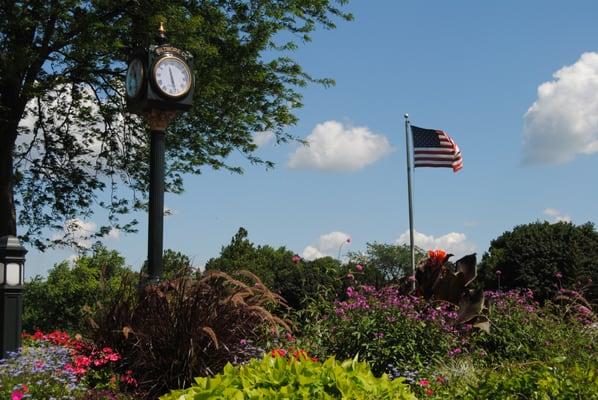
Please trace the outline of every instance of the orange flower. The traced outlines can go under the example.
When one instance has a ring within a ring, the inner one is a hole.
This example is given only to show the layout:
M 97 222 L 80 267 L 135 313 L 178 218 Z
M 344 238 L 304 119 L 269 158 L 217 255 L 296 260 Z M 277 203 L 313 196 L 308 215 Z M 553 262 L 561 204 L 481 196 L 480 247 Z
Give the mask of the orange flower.
M 428 257 L 432 263 L 436 266 L 440 266 L 444 264 L 443 263 L 445 259 L 447 254 L 446 251 L 439 249 L 435 250 L 429 250 L 428 253 Z

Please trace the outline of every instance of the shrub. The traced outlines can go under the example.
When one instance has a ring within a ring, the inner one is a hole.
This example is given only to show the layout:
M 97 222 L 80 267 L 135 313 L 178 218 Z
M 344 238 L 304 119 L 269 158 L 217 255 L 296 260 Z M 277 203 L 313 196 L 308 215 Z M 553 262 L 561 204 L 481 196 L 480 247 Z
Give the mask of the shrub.
M 546 362 L 529 362 L 522 364 L 512 364 L 480 371 L 477 381 L 463 386 L 457 381 L 451 383 L 451 381 L 440 383 L 436 381 L 431 385 L 428 392 L 438 399 L 455 398 L 464 400 L 493 399 L 515 400 L 522 399 L 538 400 L 565 399 L 594 400 L 598 399 L 598 371 L 595 364 L 573 364 L 565 363 L 565 357 L 559 357 Z
M 556 354 L 568 354 L 572 359 L 577 361 L 587 359 L 597 352 L 596 342 L 598 332 L 586 326 L 574 319 L 567 318 L 566 307 L 556 305 L 549 302 L 542 307 L 535 301 L 531 290 L 514 290 L 507 292 L 486 292 L 486 296 L 489 301 L 489 317 L 491 325 L 490 333 L 478 331 L 473 332 L 470 339 L 470 347 L 472 352 L 481 352 L 488 363 L 498 363 L 508 361 L 531 361 L 535 360 L 544 361 L 552 358 Z
M 260 360 L 256 359 L 245 365 L 234 367 L 230 364 L 225 367 L 223 373 L 211 378 L 198 378 L 193 386 L 188 389 L 175 391 L 160 398 L 164 400 L 207 399 L 283 399 L 287 400 L 320 399 L 368 400 L 377 399 L 416 400 L 414 396 L 400 379 L 391 380 L 385 375 L 379 378 L 374 377 L 367 364 L 353 359 L 341 363 L 331 358 L 322 363 L 313 361 L 304 356 L 291 357 L 279 356 L 279 352 L 272 356 L 268 355 Z
M 82 332 L 87 329 L 87 318 L 89 311 L 95 309 L 100 302 L 111 298 L 119 287 L 123 276 L 132 272 L 124 266 L 124 259 L 115 251 L 111 251 L 102 246 L 95 246 L 91 255 L 78 258 L 71 267 L 67 261 L 55 265 L 49 272 L 47 279 L 37 276 L 25 284 L 24 297 L 23 330 L 31 332 L 37 329 L 48 331 L 59 329 Z
M 119 386 L 133 385 L 129 388 L 134 389 L 134 379 L 120 379 L 115 370 L 121 355 L 108 348 L 98 349 L 91 343 L 70 336 L 64 332 L 56 331 L 46 334 L 39 331 L 32 335 L 25 335 L 24 345 L 21 351 L 0 362 L 0 398 L 7 399 L 33 398 L 40 399 L 54 398 L 59 399 L 128 399 L 133 397 L 119 393 Z
M 255 285 L 250 286 L 219 271 L 208 271 L 200 279 L 183 279 L 162 282 L 157 285 L 146 286 L 138 295 L 132 295 L 130 290 L 124 289 L 124 295 L 100 313 L 97 320 L 95 336 L 98 342 L 114 348 L 120 353 L 127 368 L 137 372 L 140 389 L 147 392 L 148 397 L 156 397 L 169 389 L 187 387 L 194 377 L 212 375 L 221 371 L 227 362 L 244 362 L 261 352 L 258 346 L 265 340 L 267 328 L 272 327 L 288 328 L 284 321 L 271 314 L 265 307 L 278 304 L 281 299 L 271 292 L 252 274 L 245 272 L 244 276 L 255 280 Z
M 506 232 L 491 242 L 490 249 L 483 257 L 479 270 L 480 278 L 487 289 L 497 289 L 500 281 L 501 289 L 531 288 L 539 301 L 552 299 L 560 287 L 577 288 L 586 286 L 587 296 L 591 303 L 598 301 L 598 233 L 590 222 L 579 226 L 563 222 L 553 224 L 536 222 L 531 224 L 517 226 L 511 231 Z
M 451 325 L 457 314 L 448 302 L 431 303 L 417 297 L 400 295 L 398 289 L 391 287 L 380 290 L 364 285 L 361 289 L 347 288 L 347 300 L 323 306 L 311 315 L 321 314 L 320 318 L 304 326 L 301 339 L 306 347 L 314 350 L 320 356 L 333 353 L 339 359 L 350 358 L 358 354 L 361 358 L 370 363 L 374 372 L 378 375 L 387 372 L 395 376 L 404 376 L 417 369 L 446 357 L 450 350 L 461 346 L 457 329 Z

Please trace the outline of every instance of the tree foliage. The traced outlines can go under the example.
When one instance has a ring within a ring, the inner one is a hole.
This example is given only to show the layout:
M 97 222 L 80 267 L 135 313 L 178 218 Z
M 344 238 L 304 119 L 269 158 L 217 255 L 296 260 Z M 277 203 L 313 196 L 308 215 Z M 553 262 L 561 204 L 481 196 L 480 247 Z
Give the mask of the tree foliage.
M 578 226 L 565 222 L 552 223 L 544 222 L 536 222 L 517 226 L 511 231 L 507 231 L 491 242 L 489 251 L 485 253 L 479 268 L 479 275 L 487 288 L 498 288 L 499 282 L 502 289 L 521 288 L 531 288 L 539 300 L 551 299 L 560 287 L 583 288 L 591 301 L 598 300 L 598 288 L 596 284 L 598 277 L 598 233 L 591 222 Z
M 411 259 L 410 246 L 403 244 L 389 244 L 373 242 L 366 244 L 366 249 L 365 253 L 351 252 L 348 253 L 350 263 L 363 265 L 369 267 L 366 269 L 374 269 L 380 272 L 386 282 L 397 282 L 400 278 L 414 274 L 411 270 Z M 425 257 L 424 251 L 416 246 L 415 251 L 415 256 L 416 264 Z
M 89 218 L 97 205 L 107 209 L 109 222 L 91 235 L 106 235 L 112 226 L 129 231 L 135 229 L 135 221 L 121 222 L 121 216 L 144 206 L 147 186 L 148 150 L 145 124 L 125 111 L 123 83 L 127 60 L 133 48 L 151 44 L 160 21 L 166 21 L 169 42 L 193 54 L 196 86 L 193 110 L 177 118 L 167 131 L 167 192 L 183 192 L 183 174 L 198 174 L 206 166 L 242 172 L 240 167 L 227 164 L 226 157 L 236 149 L 254 163 L 273 164 L 255 157 L 252 134 L 262 131 L 274 132 L 279 143 L 294 139 L 284 128 L 296 122 L 294 110 L 302 105 L 299 88 L 309 83 L 332 84 L 332 80 L 311 78 L 288 54 L 300 44 L 310 40 L 310 35 L 318 26 L 333 29 L 336 21 L 352 17 L 341 9 L 348 0 L 193 0 L 54 0 L 3 1 L 0 8 L 0 208 L 0 235 L 15 234 L 18 220 L 22 238 L 40 248 L 73 242 L 67 238 L 48 238 L 46 229 L 61 230 L 67 222 L 77 217 Z
M 91 255 L 79 257 L 72 265 L 67 261 L 56 264 L 50 270 L 47 278 L 37 276 L 25 284 L 24 299 L 23 329 L 30 332 L 36 329 L 47 331 L 58 329 L 81 332 L 88 328 L 86 321 L 91 312 L 97 307 L 98 303 L 109 300 L 119 288 L 123 277 L 127 274 L 133 274 L 125 265 L 124 258 L 115 251 L 109 250 L 102 246 L 95 246 Z
M 232 239 L 229 245 L 223 246 L 219 257 L 210 259 L 206 264 L 206 270 L 219 270 L 231 274 L 241 270 L 247 270 L 258 276 L 266 286 L 283 296 L 290 308 L 301 309 L 312 299 L 321 295 L 334 297 L 341 286 L 341 264 L 330 256 L 310 261 L 301 259 L 292 252 L 284 247 L 274 248 L 270 246 L 255 246 L 248 238 L 248 231 L 241 227 Z
M 162 269 L 162 274 L 161 279 L 166 280 L 170 280 L 183 277 L 189 277 L 194 275 L 198 272 L 193 266 L 190 258 L 186 255 L 180 252 L 168 249 L 163 252 Z M 147 260 L 143 265 L 141 270 L 142 280 L 149 276 L 147 269 Z

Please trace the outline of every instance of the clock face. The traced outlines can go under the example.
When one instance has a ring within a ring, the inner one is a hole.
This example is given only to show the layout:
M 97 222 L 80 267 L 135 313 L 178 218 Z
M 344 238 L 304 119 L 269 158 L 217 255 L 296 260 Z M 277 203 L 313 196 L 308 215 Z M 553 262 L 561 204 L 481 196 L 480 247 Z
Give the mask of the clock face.
M 133 98 L 137 97 L 140 93 L 142 86 L 144 78 L 144 69 L 142 61 L 138 58 L 134 58 L 130 63 L 127 71 L 126 82 L 126 93 L 129 98 Z
M 188 93 L 192 86 L 192 75 L 189 67 L 185 61 L 178 57 L 174 56 L 166 56 L 157 60 L 153 70 L 153 81 L 160 94 L 168 98 L 179 98 L 184 96 Z

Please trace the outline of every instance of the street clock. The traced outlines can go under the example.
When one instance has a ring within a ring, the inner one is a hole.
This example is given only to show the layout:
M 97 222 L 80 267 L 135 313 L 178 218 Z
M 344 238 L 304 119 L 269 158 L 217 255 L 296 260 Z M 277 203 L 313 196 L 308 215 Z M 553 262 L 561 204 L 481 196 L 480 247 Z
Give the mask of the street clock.
M 191 108 L 194 89 L 194 83 L 192 58 L 189 53 L 170 45 L 162 43 L 165 41 L 163 28 L 161 25 L 161 44 L 151 46 L 147 49 L 137 49 L 133 54 L 129 62 L 126 77 L 125 88 L 127 104 L 130 113 L 143 114 L 153 109 L 162 110 L 184 111 Z

